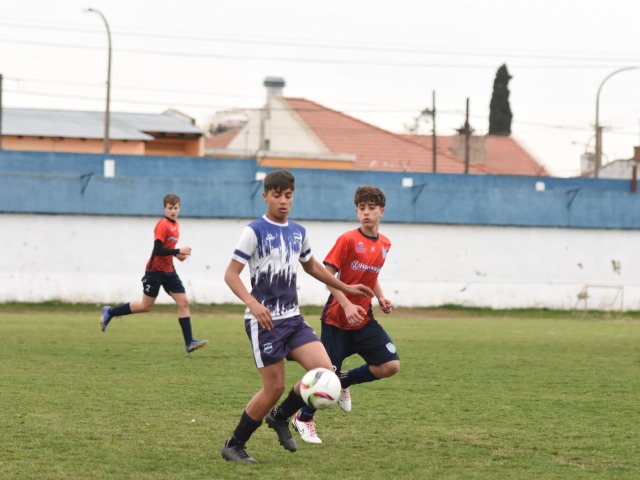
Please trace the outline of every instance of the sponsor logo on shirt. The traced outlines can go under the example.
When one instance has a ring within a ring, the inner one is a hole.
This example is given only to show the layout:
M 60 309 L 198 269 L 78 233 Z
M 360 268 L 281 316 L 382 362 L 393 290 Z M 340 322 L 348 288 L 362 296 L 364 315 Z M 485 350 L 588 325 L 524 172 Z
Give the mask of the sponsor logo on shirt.
M 366 246 L 364 246 L 363 242 L 359 242 L 355 247 L 355 251 L 360 253 L 364 253 L 368 251 L 367 250 Z
M 365 264 L 356 260 L 352 261 L 351 266 L 352 270 L 357 271 L 361 271 L 375 273 L 379 273 L 381 269 L 381 267 L 373 266 Z

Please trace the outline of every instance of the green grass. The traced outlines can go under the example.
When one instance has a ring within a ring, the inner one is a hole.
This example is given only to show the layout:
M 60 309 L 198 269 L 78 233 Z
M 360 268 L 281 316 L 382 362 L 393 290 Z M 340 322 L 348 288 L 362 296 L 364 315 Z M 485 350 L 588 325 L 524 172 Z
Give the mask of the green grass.
M 452 309 L 403 310 L 380 318 L 392 336 L 402 357 L 401 373 L 390 379 L 353 387 L 354 409 L 348 416 L 335 407 L 316 416 L 322 446 L 299 443 L 299 451 L 291 455 L 278 444 L 274 432 L 262 426 L 247 445 L 260 466 L 223 462 L 218 450 L 234 428 L 246 403 L 260 386 L 238 307 L 194 307 L 194 329 L 197 338 L 210 338 L 210 346 L 189 356 L 184 352 L 173 308 L 161 306 L 152 313 L 115 319 L 105 334 L 99 332 L 97 306 L 34 305 L 0 305 L 0 479 L 13 479 L 327 479 L 640 479 L 640 416 L 637 409 L 640 390 L 640 321 L 636 315 L 586 317 L 556 312 L 516 311 L 511 313 Z M 287 365 L 288 386 L 304 374 L 297 364 Z M 309 321 L 317 328 L 317 308 L 304 311 Z M 361 364 L 359 357 L 351 357 L 344 365 L 349 368 Z

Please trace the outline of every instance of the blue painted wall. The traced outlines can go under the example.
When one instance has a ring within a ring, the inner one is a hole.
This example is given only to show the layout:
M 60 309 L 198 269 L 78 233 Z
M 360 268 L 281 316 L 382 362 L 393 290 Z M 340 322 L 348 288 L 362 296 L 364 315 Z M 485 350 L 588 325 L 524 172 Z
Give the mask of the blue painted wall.
M 364 172 L 295 169 L 296 193 L 292 218 L 300 220 L 354 220 L 353 194 L 357 185 L 372 184 L 382 188 L 388 199 L 385 222 L 629 229 L 640 228 L 640 194 L 631 193 L 631 182 L 626 180 L 574 179 L 534 177 Z M 251 218 L 264 214 L 261 183 L 255 181 L 255 172 L 271 170 L 257 166 L 254 159 L 217 159 L 184 157 L 108 156 L 116 161 L 116 177 L 103 178 L 103 155 L 6 151 L 0 151 L 0 213 L 37 213 L 99 215 L 157 215 L 162 213 L 162 197 L 167 193 L 178 193 L 182 198 L 182 217 Z M 403 177 L 411 177 L 415 187 L 405 189 L 401 185 Z M 536 191 L 536 182 L 544 182 L 545 191 Z

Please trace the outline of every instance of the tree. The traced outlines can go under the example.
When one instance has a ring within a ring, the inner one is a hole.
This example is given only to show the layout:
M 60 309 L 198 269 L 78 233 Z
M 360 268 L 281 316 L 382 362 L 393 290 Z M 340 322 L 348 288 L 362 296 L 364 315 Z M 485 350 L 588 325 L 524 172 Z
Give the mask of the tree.
M 509 103 L 509 92 L 508 85 L 509 81 L 512 77 L 508 72 L 506 64 L 502 64 L 497 71 L 493 87 L 493 93 L 490 103 L 489 126 L 489 135 L 508 136 L 511 134 L 511 128 L 512 114 Z

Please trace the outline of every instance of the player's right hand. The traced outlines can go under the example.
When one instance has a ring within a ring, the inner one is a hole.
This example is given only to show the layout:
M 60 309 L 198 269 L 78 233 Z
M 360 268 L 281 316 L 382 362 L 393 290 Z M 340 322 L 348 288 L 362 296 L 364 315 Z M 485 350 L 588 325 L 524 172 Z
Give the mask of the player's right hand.
M 269 309 L 257 301 L 255 301 L 248 305 L 249 309 L 258 322 L 261 327 L 270 330 L 273 328 L 273 323 L 271 313 Z
M 350 325 L 356 327 L 360 325 L 363 322 L 367 312 L 364 308 L 358 305 L 350 304 L 344 309 L 347 322 Z

